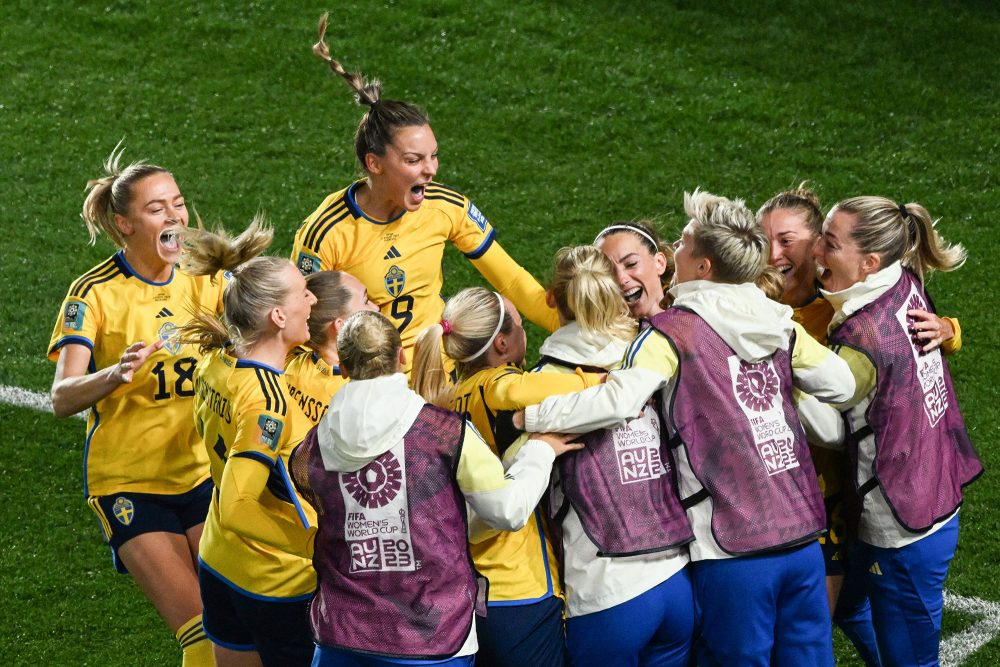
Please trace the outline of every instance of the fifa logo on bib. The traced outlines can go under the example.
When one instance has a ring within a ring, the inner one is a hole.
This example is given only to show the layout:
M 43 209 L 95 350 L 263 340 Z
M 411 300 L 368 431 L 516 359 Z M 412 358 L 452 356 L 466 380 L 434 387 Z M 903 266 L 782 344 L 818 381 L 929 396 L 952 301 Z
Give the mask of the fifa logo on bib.
M 742 360 L 733 354 L 728 360 L 731 373 L 732 388 L 741 409 L 749 424 L 756 449 L 767 474 L 774 475 L 799 467 L 794 445 L 795 441 L 794 434 L 787 421 L 780 392 L 781 381 L 770 360 L 753 363 Z
M 135 510 L 132 501 L 124 497 L 118 497 L 115 501 L 112 507 L 112 512 L 116 519 L 122 524 L 126 526 L 130 525 L 134 517 Z
M 344 537 L 350 551 L 350 572 L 383 571 L 413 571 L 417 568 L 408 521 L 409 506 L 406 490 L 406 473 L 403 446 L 402 442 L 360 470 L 340 476 L 341 488 L 345 508 Z
M 647 404 L 638 418 L 632 420 L 624 426 L 614 429 L 612 433 L 620 480 L 622 485 L 653 480 L 663 475 L 666 471 L 660 455 L 660 431 L 659 422 L 654 409 Z

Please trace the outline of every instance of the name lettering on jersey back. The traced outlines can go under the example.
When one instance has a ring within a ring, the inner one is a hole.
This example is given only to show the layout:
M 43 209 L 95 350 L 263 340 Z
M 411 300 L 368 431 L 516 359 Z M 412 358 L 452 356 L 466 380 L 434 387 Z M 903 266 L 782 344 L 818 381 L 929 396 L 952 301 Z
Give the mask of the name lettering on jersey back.
M 232 424 L 232 411 L 230 402 L 216 390 L 202 377 L 196 377 L 195 388 L 197 394 L 203 405 L 216 414 L 228 424 Z
M 910 347 L 915 361 L 923 398 L 924 411 L 932 427 L 936 426 L 948 409 L 948 396 L 940 348 L 925 354 L 922 349 L 923 343 L 914 340 Z M 896 316 L 906 336 L 910 337 L 910 329 L 915 320 L 907 315 L 907 311 L 913 309 L 928 310 L 928 305 L 915 287 L 911 285 L 910 294 L 904 305 L 896 312 Z
M 357 573 L 376 571 L 414 571 L 418 568 L 408 527 L 408 502 L 403 441 L 363 468 L 353 473 L 340 475 L 340 485 L 345 505 L 344 537 L 350 552 L 350 572 Z
M 288 389 L 292 399 L 298 403 L 303 412 L 313 423 L 317 423 L 327 411 L 328 407 L 328 403 L 317 399 L 305 393 L 290 383 L 288 383 Z
M 746 362 L 733 355 L 727 359 L 730 368 L 733 391 L 739 405 L 750 425 L 754 443 L 768 475 L 778 474 L 800 466 L 794 448 L 794 434 L 785 417 L 779 377 L 776 372 L 770 359 L 755 363 Z

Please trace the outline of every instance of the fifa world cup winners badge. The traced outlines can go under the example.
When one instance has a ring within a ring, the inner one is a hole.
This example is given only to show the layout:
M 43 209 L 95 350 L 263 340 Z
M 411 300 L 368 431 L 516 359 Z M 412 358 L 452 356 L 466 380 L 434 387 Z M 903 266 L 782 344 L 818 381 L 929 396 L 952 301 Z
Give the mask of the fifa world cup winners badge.
M 341 475 L 341 489 L 345 503 L 345 516 L 344 535 L 350 551 L 350 572 L 379 571 L 415 571 L 417 565 L 408 524 L 408 502 L 406 488 L 406 475 L 403 442 L 356 472 Z

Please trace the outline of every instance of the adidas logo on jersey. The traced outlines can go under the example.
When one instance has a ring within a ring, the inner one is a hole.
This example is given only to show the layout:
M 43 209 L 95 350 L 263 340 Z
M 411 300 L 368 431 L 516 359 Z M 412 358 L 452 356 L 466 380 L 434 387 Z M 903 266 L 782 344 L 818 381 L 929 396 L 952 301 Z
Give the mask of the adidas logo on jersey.
M 397 258 L 401 257 L 401 253 L 396 249 L 394 245 L 392 245 L 386 254 L 383 259 L 388 260 Z
M 171 317 L 173 316 L 173 313 L 168 309 L 164 307 L 159 312 L 156 316 L 156 318 Z
M 879 562 L 874 562 L 870 568 L 869 567 L 869 572 L 882 577 L 883 573 L 878 563 Z

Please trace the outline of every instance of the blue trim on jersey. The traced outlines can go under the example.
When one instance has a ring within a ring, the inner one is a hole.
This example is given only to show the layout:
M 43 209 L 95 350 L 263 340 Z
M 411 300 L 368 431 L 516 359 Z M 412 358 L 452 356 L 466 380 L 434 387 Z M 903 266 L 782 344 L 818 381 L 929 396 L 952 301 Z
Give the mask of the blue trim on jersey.
M 652 327 L 648 327 L 635 338 L 626 350 L 624 363 L 622 365 L 622 369 L 630 368 L 641 347 L 644 342 L 655 329 Z
M 498 601 L 487 601 L 487 607 L 501 607 L 522 606 L 536 603 L 554 596 L 553 582 L 549 565 L 547 550 L 545 544 L 545 534 L 539 510 L 537 507 L 533 513 L 538 529 L 544 567 L 546 576 L 547 590 L 545 594 L 539 597 L 526 599 Z
M 309 600 L 314 596 L 315 591 L 311 592 L 307 594 L 293 597 L 283 597 L 267 596 L 254 593 L 243 588 L 232 582 L 211 567 L 199 556 L 199 566 L 204 568 L 213 575 L 221 582 L 240 594 L 253 599 L 266 602 L 292 602 Z
M 231 455 L 231 458 L 246 458 L 258 461 L 270 469 L 274 467 L 276 461 L 259 452 L 253 451 L 248 451 L 246 452 L 241 452 Z
M 235 365 L 236 368 L 259 368 L 271 371 L 278 375 L 284 375 L 284 369 L 277 369 L 265 363 L 246 359 L 238 359 Z
M 127 261 L 124 255 L 124 250 L 119 250 L 117 254 L 121 262 L 131 274 L 142 282 L 155 286 L 164 286 L 170 284 L 174 276 L 175 267 L 171 265 L 171 271 L 170 276 L 165 282 L 157 282 L 149 280 L 141 276 Z
M 78 344 L 88 348 L 93 353 L 94 343 L 89 339 L 83 336 L 69 335 L 61 338 L 52 346 L 48 352 L 48 354 L 52 354 L 68 344 Z
M 357 181 L 348 187 L 345 197 L 345 201 L 352 214 L 356 218 L 362 218 L 369 222 L 378 225 L 387 225 L 399 220 L 407 211 L 405 210 L 397 216 L 387 221 L 382 221 L 372 218 L 365 214 L 356 201 L 354 194 L 356 188 L 360 186 L 363 181 Z
M 308 519 L 305 514 L 298 497 L 294 489 L 283 460 L 280 457 L 277 461 L 277 468 L 287 489 L 289 497 L 296 510 L 304 528 L 309 529 L 310 525 Z
M 495 240 L 496 231 L 495 229 L 491 229 L 481 244 L 474 251 L 464 254 L 468 259 L 473 260 L 478 259 L 487 252 Z
M 88 467 L 88 459 L 90 446 L 92 438 L 100 422 L 100 416 L 95 404 L 92 408 L 94 416 L 94 423 L 91 429 L 88 433 L 85 440 L 85 446 L 83 460 L 83 470 L 84 492 L 85 498 L 89 498 Z

